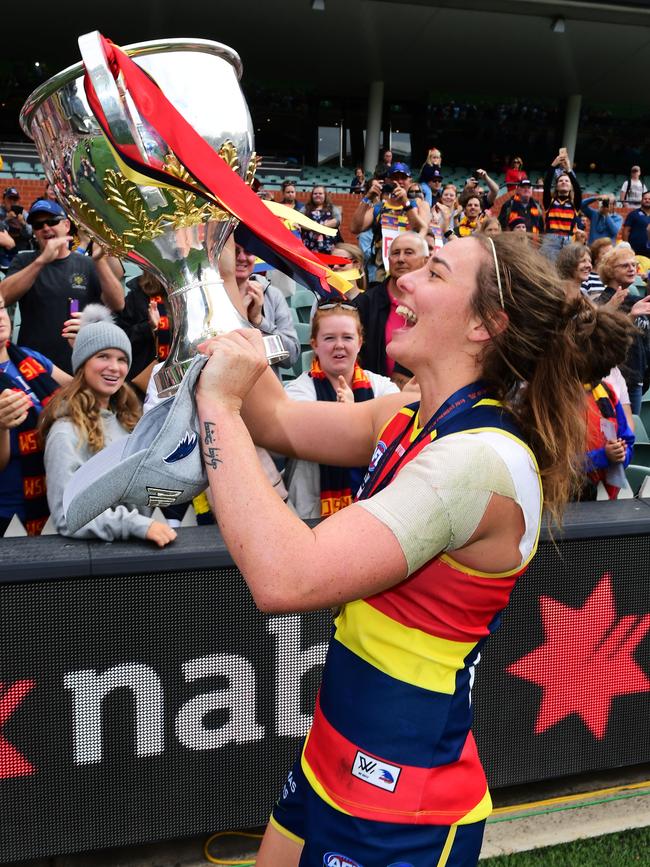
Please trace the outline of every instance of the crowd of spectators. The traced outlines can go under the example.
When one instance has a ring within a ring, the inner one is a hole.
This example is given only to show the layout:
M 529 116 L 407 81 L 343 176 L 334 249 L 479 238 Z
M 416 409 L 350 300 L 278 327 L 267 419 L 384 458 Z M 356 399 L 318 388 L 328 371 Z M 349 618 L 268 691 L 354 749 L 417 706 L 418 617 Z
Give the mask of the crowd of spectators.
M 297 286 L 236 244 L 235 279 L 250 324 L 265 334 L 280 336 L 289 357 L 274 369 L 292 398 L 299 400 L 359 401 L 404 388 L 416 388 L 409 371 L 395 364 L 385 352 L 393 331 L 403 326 L 399 277 L 426 266 L 428 259 L 459 237 L 513 231 L 523 244 L 535 244 L 554 265 L 568 293 L 582 292 L 596 303 L 626 310 L 638 328 L 628 355 L 603 381 L 586 384 L 587 433 L 583 498 L 593 498 L 601 481 L 612 498 L 624 484 L 623 469 L 633 457 L 634 425 L 650 382 L 650 300 L 645 299 L 650 261 L 650 197 L 639 166 L 633 166 L 620 191 L 585 197 L 564 148 L 549 163 L 539 196 L 518 155 L 508 161 L 505 198 L 498 200 L 499 187 L 484 168 L 473 169 L 463 185 L 446 183 L 443 153 L 430 147 L 418 172 L 383 151 L 371 178 L 358 166 L 349 189 L 360 198 L 347 223 L 325 187 L 316 184 L 305 203 L 298 200 L 295 181 L 285 180 L 276 199 L 310 220 L 290 225 L 307 247 L 349 278 L 351 288 L 343 302 L 312 305 L 310 336 L 301 341 L 290 297 Z M 27 209 L 16 188 L 5 189 L 0 210 L 0 265 L 5 276 L 0 285 L 0 537 L 15 515 L 31 535 L 40 533 L 49 516 L 56 531 L 67 533 L 61 507 L 63 490 L 72 472 L 105 444 L 129 433 L 142 413 L 142 400 L 156 401 L 152 376 L 170 352 L 171 326 L 165 287 L 147 272 L 125 281 L 122 266 L 73 226 L 50 188 Z M 282 479 L 269 455 L 259 453 L 269 475 L 277 479 L 277 488 L 303 517 L 325 516 L 350 503 L 362 469 L 353 470 L 288 462 Z M 174 540 L 174 532 L 150 515 L 120 505 L 99 517 L 79 534 L 106 539 L 138 536 L 162 545 Z M 9 312 L 19 310 L 20 327 L 14 344 Z M 313 355 L 293 379 L 307 340 Z M 100 305 L 99 321 L 84 321 Z

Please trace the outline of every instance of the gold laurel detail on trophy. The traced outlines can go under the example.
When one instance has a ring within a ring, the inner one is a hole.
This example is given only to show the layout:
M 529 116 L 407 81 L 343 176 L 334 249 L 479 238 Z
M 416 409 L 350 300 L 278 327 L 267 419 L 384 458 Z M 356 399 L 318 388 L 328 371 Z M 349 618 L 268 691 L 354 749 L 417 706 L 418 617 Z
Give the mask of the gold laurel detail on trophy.
M 172 200 L 175 210 L 172 221 L 175 228 L 194 224 L 201 221 L 200 215 L 201 209 L 196 205 L 197 197 L 191 191 L 170 186 L 166 188 Z M 172 151 L 165 156 L 164 162 L 166 170 L 174 177 L 188 183 L 196 183 Z
M 234 143 L 230 140 L 225 140 L 219 150 L 219 155 L 230 168 L 235 172 L 239 172 L 240 167 L 237 149 Z
M 247 168 L 246 172 L 245 183 L 250 186 L 251 186 L 255 177 L 256 170 L 258 165 L 258 157 L 255 151 L 252 151 L 250 159 Z
M 197 196 L 189 191 L 168 186 L 167 191 L 171 198 L 175 209 L 174 214 L 170 217 L 171 227 L 176 228 L 184 228 L 200 224 L 209 220 L 218 221 L 224 221 L 230 219 L 232 215 L 227 211 L 212 203 L 197 204 Z M 165 169 L 173 176 L 185 182 L 196 185 L 196 181 L 178 159 L 174 153 L 170 151 L 164 159 Z M 231 141 L 225 141 L 218 153 L 233 170 L 238 170 L 239 166 L 236 147 Z
M 153 220 L 149 219 L 145 203 L 137 187 L 131 183 L 120 173 L 112 169 L 107 169 L 104 174 L 104 190 L 108 200 L 129 224 L 130 228 L 122 232 L 122 244 L 132 249 L 138 241 L 150 241 L 164 233 L 168 219 L 164 214 Z
M 98 213 L 85 202 L 76 196 L 68 196 L 68 200 L 73 210 L 78 213 L 84 226 L 90 230 L 99 240 L 99 244 L 107 249 L 124 250 L 127 252 L 134 247 L 127 241 L 126 243 L 112 230 Z

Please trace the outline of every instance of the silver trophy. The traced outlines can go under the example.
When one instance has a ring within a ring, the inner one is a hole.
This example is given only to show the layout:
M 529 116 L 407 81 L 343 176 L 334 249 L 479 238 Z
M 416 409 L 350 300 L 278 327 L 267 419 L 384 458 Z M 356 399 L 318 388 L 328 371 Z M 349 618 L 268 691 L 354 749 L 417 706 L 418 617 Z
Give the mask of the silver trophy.
M 112 254 L 128 259 L 152 273 L 166 286 L 172 323 L 172 341 L 168 357 L 155 379 L 161 397 L 174 394 L 200 343 L 210 336 L 249 326 L 239 295 L 230 296 L 219 273 L 218 258 L 237 221 L 229 212 L 191 192 L 173 187 L 144 184 L 125 176 L 86 99 L 83 83 L 84 66 L 80 62 L 51 78 L 30 95 L 20 114 L 22 130 L 35 141 L 48 179 L 67 212 Z M 153 78 L 169 100 L 199 134 L 247 184 L 252 183 L 256 166 L 251 118 L 239 82 L 243 67 L 236 51 L 220 43 L 198 39 L 173 39 L 133 44 L 122 49 Z M 139 114 L 120 77 L 116 82 L 108 67 L 98 32 L 79 38 L 81 54 L 114 139 L 121 144 L 135 145 L 143 160 L 161 162 L 174 177 L 190 180 L 188 173 L 156 131 Z M 288 357 L 279 336 L 264 337 L 269 364 Z

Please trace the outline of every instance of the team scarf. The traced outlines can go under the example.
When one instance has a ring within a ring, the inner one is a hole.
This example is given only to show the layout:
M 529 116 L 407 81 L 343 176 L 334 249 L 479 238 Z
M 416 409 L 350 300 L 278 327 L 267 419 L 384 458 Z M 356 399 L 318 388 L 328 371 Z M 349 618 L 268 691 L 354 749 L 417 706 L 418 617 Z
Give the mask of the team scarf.
M 585 391 L 590 392 L 599 414 L 592 412 L 588 414 L 587 437 L 587 452 L 602 447 L 605 439 L 599 424 L 601 418 L 611 420 L 617 426 L 617 415 L 613 397 L 607 385 L 601 381 L 594 388 L 590 385 L 585 386 Z M 620 486 L 612 485 L 607 479 L 608 470 L 604 468 L 593 468 L 587 474 L 592 483 L 596 485 L 602 481 L 608 495 L 609 499 L 616 499 L 620 490 Z
M 166 300 L 161 294 L 151 295 L 149 300 L 155 302 L 157 306 L 157 310 L 160 318 L 158 328 L 155 334 L 156 350 L 157 361 L 164 361 L 169 355 L 171 339 L 170 328 L 170 322 L 166 305 Z
M 463 237 L 471 235 L 477 228 L 479 221 L 479 219 L 471 220 L 464 214 L 458 222 L 455 231 L 458 236 Z
M 326 517 L 353 503 L 353 490 L 357 490 L 366 468 L 338 467 L 320 464 L 320 483 L 321 517 Z M 337 401 L 336 391 L 320 366 L 318 359 L 314 357 L 309 374 L 314 383 L 317 401 Z M 372 386 L 364 370 L 355 361 L 351 386 L 355 402 L 370 400 L 374 397 Z
M 28 535 L 34 536 L 39 535 L 48 518 L 49 512 L 46 494 L 45 472 L 43 458 L 43 448 L 38 431 L 38 412 L 32 404 L 23 423 L 10 431 L 11 457 L 17 457 L 20 463 L 25 507 L 25 525 Z M 47 372 L 38 359 L 11 343 L 6 343 L 9 357 L 43 407 L 47 404 L 59 385 Z M 5 372 L 0 371 L 0 391 L 6 389 L 24 391 L 22 384 Z
M 100 41 L 111 75 L 129 94 L 138 113 L 161 138 L 190 175 L 186 179 L 179 178 L 170 173 L 162 162 L 149 155 L 144 159 L 135 143 L 125 143 L 117 138 L 111 130 L 90 76 L 86 70 L 84 78 L 84 88 L 89 105 L 111 148 L 119 168 L 123 174 L 137 183 L 184 190 L 224 209 L 240 221 L 235 233 L 235 240 L 273 268 L 278 268 L 323 298 L 340 297 L 349 289 L 349 281 L 327 267 L 294 236 L 249 187 L 194 129 L 166 97 L 155 81 L 120 48 L 100 35 Z

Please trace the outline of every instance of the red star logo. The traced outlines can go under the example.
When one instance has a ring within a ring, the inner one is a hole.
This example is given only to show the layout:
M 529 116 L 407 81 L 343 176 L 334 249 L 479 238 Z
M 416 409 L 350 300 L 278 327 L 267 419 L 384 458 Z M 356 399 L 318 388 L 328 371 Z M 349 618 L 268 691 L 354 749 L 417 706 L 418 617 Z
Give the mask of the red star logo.
M 574 609 L 550 597 L 540 596 L 540 610 L 545 636 L 543 644 L 508 667 L 508 673 L 543 687 L 543 696 L 535 727 L 535 733 L 540 734 L 566 717 L 576 712 L 596 738 L 602 739 L 606 732 L 612 701 L 617 696 L 650 691 L 650 679 L 633 658 L 634 651 L 650 629 L 650 614 L 617 616 L 609 573 L 605 573 L 597 586 L 581 608 Z

